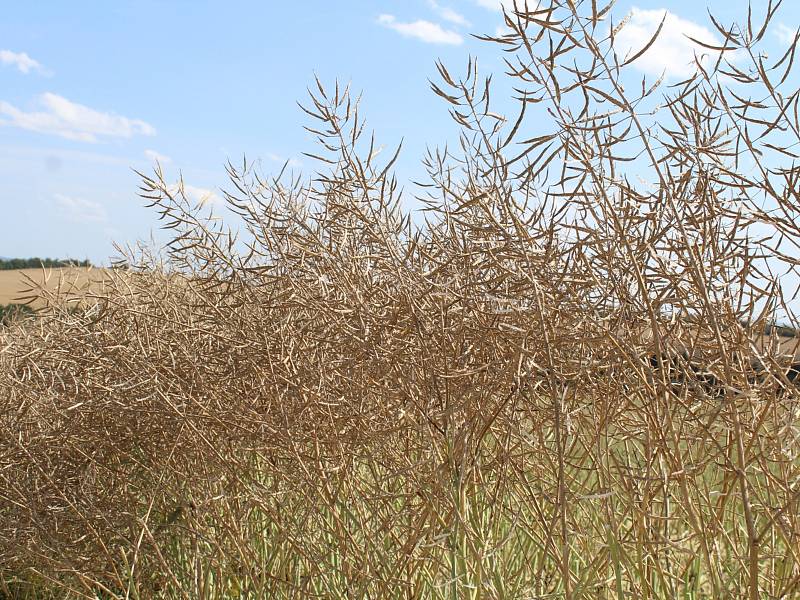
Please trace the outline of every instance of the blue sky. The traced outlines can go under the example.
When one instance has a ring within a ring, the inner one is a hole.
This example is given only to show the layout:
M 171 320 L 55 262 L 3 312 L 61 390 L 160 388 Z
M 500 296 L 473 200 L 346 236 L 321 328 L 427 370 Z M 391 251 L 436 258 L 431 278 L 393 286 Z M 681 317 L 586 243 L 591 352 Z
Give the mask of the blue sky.
M 462 72 L 468 55 L 478 55 L 483 73 L 503 71 L 500 49 L 472 39 L 469 33 L 493 33 L 501 25 L 500 0 L 308 1 L 303 3 L 157 0 L 6 3 L 0 23 L 0 205 L 5 223 L 0 238 L 0 256 L 40 256 L 86 258 L 102 264 L 114 253 L 110 240 L 124 243 L 146 238 L 159 226 L 155 216 L 136 195 L 138 179 L 131 169 L 148 170 L 156 157 L 173 180 L 182 172 L 190 193 L 214 201 L 225 184 L 225 160 L 261 159 L 264 171 L 276 170 L 287 159 L 301 171 L 313 165 L 301 152 L 314 150 L 312 139 L 301 127 L 308 122 L 295 102 L 304 100 L 315 73 L 327 84 L 338 78 L 363 94 L 362 111 L 381 142 L 390 146 L 405 140 L 398 171 L 401 182 L 422 176 L 419 164 L 427 146 L 453 140 L 456 130 L 447 115 L 447 106 L 429 90 L 427 79 L 436 79 L 434 61 L 438 58 L 455 72 Z M 620 1 L 614 9 L 615 21 L 631 12 L 627 43 L 642 46 L 666 10 L 670 11 L 662 45 L 635 63 L 643 72 L 678 78 L 690 57 L 682 34 L 707 26 L 707 8 L 726 22 L 746 14 L 745 1 Z M 776 44 L 800 23 L 800 7 L 789 1 L 772 36 Z

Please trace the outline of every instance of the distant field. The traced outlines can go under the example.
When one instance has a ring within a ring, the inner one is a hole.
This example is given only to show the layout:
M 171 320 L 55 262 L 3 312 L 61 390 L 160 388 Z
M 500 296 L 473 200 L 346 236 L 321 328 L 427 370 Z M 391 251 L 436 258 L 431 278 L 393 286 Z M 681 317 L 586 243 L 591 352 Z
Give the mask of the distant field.
M 28 277 L 39 283 L 46 281 L 48 288 L 55 289 L 61 279 L 65 282 L 75 282 L 79 287 L 85 284 L 90 280 L 102 280 L 103 269 L 71 268 L 58 268 L 54 269 L 44 269 L 0 270 L 0 305 L 23 302 L 20 297 L 26 295 L 26 291 L 31 285 Z M 34 302 L 33 307 L 38 303 Z

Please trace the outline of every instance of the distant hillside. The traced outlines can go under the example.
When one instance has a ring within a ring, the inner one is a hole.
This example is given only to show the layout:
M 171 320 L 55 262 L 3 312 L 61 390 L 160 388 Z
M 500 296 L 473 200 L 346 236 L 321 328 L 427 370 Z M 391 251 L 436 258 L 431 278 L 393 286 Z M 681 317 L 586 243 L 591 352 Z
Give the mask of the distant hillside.
M 45 267 L 46 268 L 57 268 L 74 266 L 81 267 L 91 267 L 92 265 L 89 260 L 80 261 L 68 259 L 60 259 L 40 258 L 36 257 L 30 258 L 8 258 L 0 257 L 0 270 L 14 270 Z

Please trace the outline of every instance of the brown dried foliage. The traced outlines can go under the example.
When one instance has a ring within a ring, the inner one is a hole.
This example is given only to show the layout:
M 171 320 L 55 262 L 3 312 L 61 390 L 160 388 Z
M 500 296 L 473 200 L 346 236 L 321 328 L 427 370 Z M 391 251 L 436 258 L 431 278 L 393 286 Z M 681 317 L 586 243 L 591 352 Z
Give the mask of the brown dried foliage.
M 502 46 L 521 107 L 510 122 L 490 110 L 490 82 L 480 79 L 473 59 L 461 80 L 440 64 L 441 82 L 434 85 L 462 130 L 460 154 L 431 150 L 424 223 L 403 212 L 390 158 L 382 163 L 348 90 L 316 88 L 307 107 L 322 149 L 316 179 L 262 178 L 247 165 L 228 168 L 234 188 L 225 201 L 242 220 L 236 235 L 197 209 L 158 172 L 143 178 L 143 191 L 174 235 L 164 259 L 139 251 L 77 310 L 67 310 L 54 291 L 39 319 L 14 325 L 0 334 L 0 566 L 7 594 L 31 592 L 88 597 L 635 598 L 797 597 L 800 582 L 797 393 L 785 375 L 793 343 L 761 334 L 777 313 L 790 314 L 777 274 L 795 271 L 798 261 L 798 90 L 789 90 L 796 44 L 772 64 L 759 50 L 779 3 L 740 27 L 717 27 L 722 47 L 698 47 L 697 76 L 674 85 L 642 80 L 640 87 L 623 86 L 638 55 L 615 57 L 608 9 L 591 2 L 556 0 L 536 8 L 506 12 L 507 35 L 486 39 Z

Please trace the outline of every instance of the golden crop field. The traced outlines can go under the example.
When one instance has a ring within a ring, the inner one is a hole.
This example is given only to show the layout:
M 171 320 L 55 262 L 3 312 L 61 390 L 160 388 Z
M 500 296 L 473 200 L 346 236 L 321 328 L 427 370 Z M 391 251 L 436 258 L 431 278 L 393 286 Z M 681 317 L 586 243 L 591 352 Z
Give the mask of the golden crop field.
M 56 290 L 60 284 L 65 289 L 73 289 L 77 291 L 84 287 L 89 281 L 102 281 L 104 271 L 100 269 L 73 268 L 59 268 L 55 269 L 36 269 L 0 270 L 0 305 L 5 305 L 13 303 L 25 303 L 25 296 L 29 296 L 32 283 L 38 284 L 45 283 L 48 290 Z M 33 301 L 33 307 L 37 306 L 41 302 Z

